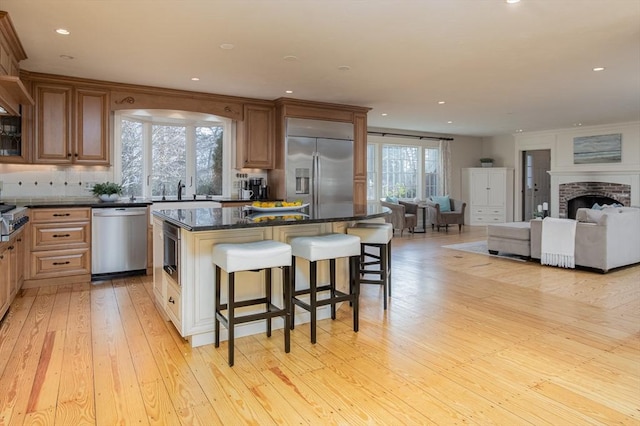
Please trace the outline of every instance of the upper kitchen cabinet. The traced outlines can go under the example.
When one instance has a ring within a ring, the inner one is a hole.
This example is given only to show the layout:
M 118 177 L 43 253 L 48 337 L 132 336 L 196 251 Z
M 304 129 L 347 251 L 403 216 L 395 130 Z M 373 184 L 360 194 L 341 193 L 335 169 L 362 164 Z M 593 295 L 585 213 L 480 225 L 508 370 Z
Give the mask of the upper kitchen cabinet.
M 33 87 L 35 98 L 35 126 L 34 163 L 48 164 L 109 165 L 109 92 L 105 90 L 45 82 L 35 82 Z
M 236 164 L 237 168 L 248 168 L 271 169 L 275 168 L 275 107 L 267 105 L 251 104 L 244 104 L 244 120 L 237 122 Z

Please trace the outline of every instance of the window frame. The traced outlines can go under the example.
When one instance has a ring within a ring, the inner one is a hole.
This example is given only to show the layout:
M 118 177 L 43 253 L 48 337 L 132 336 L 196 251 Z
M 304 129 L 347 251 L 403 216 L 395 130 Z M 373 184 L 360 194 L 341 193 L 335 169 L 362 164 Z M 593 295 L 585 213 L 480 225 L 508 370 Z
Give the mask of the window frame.
M 232 159 L 235 136 L 235 124 L 232 119 L 206 114 L 192 114 L 181 111 L 169 111 L 162 110 L 159 116 L 153 116 L 154 110 L 148 110 L 139 115 L 140 111 L 121 110 L 114 113 L 114 154 L 113 159 L 114 181 L 122 182 L 122 163 L 121 124 L 123 119 L 142 123 L 142 133 L 144 157 L 142 163 L 143 193 L 133 195 L 151 199 L 159 199 L 159 196 L 152 196 L 152 141 L 152 125 L 171 126 L 185 126 L 186 148 L 187 153 L 186 164 L 186 184 L 184 198 L 192 198 L 194 194 L 196 178 L 196 161 L 195 150 L 196 146 L 195 127 L 210 127 L 216 125 L 223 125 L 222 194 L 213 196 L 213 199 L 231 198 L 230 181 L 230 175 L 232 167 Z M 180 118 L 166 117 L 167 113 L 179 115 Z
M 382 177 L 383 171 L 382 156 L 383 146 L 388 145 L 397 145 L 414 147 L 418 147 L 418 162 L 416 171 L 417 175 L 417 179 L 416 198 L 423 199 L 425 194 L 425 175 L 424 171 L 425 153 L 425 148 L 434 149 L 439 149 L 439 155 L 443 155 L 440 151 L 440 144 L 438 140 L 423 140 L 407 137 L 368 135 L 367 142 L 367 157 L 369 154 L 369 146 L 374 145 L 375 165 L 375 182 L 372 184 L 376 191 L 372 199 L 367 191 L 367 202 L 375 202 L 383 198 L 382 191 Z M 399 198 L 404 201 L 413 201 L 415 198 Z M 441 180 L 443 171 L 439 169 L 440 178 Z M 369 164 L 369 158 L 367 158 L 367 164 Z M 367 176 L 369 176 L 369 170 L 367 170 Z

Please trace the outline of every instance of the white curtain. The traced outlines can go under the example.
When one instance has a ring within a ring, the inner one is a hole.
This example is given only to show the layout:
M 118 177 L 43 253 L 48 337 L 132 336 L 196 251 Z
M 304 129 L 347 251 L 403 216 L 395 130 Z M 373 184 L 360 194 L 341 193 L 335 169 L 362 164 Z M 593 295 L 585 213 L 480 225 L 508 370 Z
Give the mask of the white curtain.
M 451 162 L 450 141 L 446 140 L 439 140 L 440 156 L 440 169 L 441 173 L 440 186 L 439 190 L 441 195 L 448 195 L 450 190 L 451 174 Z

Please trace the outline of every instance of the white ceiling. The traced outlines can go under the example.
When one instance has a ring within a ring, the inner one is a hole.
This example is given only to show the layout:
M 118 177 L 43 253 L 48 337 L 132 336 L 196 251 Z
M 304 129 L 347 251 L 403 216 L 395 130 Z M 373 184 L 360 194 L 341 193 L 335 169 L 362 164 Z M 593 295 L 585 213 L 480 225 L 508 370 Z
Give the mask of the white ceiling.
M 579 123 L 590 125 L 640 120 L 640 0 L 524 0 L 511 6 L 503 0 L 31 0 L 0 0 L 0 10 L 8 11 L 29 58 L 20 65 L 30 71 L 265 99 L 287 97 L 371 107 L 368 126 L 449 134 L 484 136 L 570 127 Z M 57 35 L 53 30 L 62 27 L 72 32 L 67 36 Z M 232 51 L 219 48 L 222 43 L 234 44 Z M 596 66 L 607 67 L 604 72 L 591 71 Z M 297 56 L 297 60 L 284 60 L 287 55 Z M 61 55 L 74 56 L 74 60 L 62 59 Z M 346 64 L 348 71 L 338 70 Z

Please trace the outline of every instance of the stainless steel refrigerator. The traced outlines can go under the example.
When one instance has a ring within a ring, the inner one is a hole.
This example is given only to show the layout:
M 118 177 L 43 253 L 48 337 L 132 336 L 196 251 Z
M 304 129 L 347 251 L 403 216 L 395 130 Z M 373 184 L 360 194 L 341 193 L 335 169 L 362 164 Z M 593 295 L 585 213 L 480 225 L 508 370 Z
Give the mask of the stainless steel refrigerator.
M 342 123 L 318 120 L 298 119 L 289 118 L 286 123 L 287 127 L 286 145 L 287 149 L 286 168 L 286 178 L 287 200 L 301 200 L 305 203 L 310 203 L 314 209 L 320 206 L 329 208 L 333 204 L 353 204 L 353 125 L 349 123 Z

